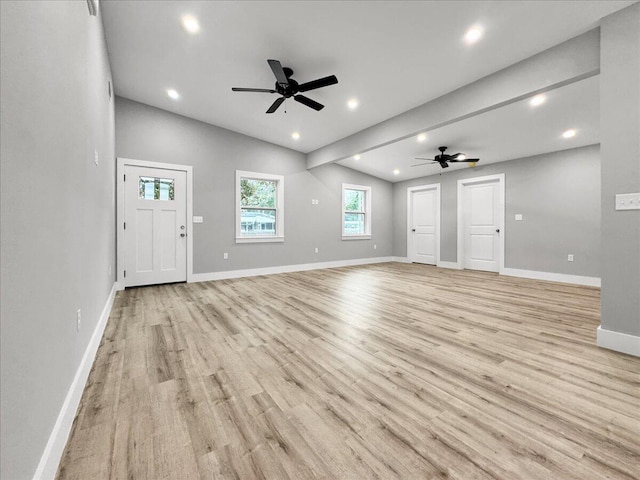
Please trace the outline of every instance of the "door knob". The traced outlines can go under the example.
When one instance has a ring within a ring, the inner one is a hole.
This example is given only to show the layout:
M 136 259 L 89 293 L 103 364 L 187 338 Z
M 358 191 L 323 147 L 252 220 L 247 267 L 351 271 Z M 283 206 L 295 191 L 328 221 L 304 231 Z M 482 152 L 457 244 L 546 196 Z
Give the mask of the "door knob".
M 416 230 L 417 229 L 412 229 L 412 232 L 415 232 Z
M 181 233 L 180 236 L 182 237 L 186 237 L 186 233 Z
M 496 233 L 500 233 L 500 229 L 496 229 Z

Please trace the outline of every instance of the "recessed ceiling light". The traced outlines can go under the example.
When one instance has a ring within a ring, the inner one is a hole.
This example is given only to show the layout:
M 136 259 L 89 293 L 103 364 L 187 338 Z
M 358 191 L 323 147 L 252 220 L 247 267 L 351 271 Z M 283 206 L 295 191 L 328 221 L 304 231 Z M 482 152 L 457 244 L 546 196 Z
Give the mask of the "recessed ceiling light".
M 301 139 L 300 138 L 300 133 L 296 131 L 291 134 L 291 137 L 295 140 Z
M 466 155 L 465 154 L 461 154 L 456 157 L 458 161 L 459 160 L 464 160 L 466 159 Z
M 347 105 L 349 109 L 354 110 L 359 106 L 359 102 L 356 98 L 352 98 L 348 100 Z
M 426 134 L 422 133 L 417 136 L 417 141 L 420 142 L 424 142 L 427 138 Z
M 167 92 L 167 94 L 171 99 L 176 100 L 180 97 L 180 96 L 176 90 L 174 89 L 168 89 Z
M 400 174 L 400 170 L 399 169 L 395 169 L 393 172 L 393 174 L 397 176 L 398 175 Z
M 574 137 L 576 134 L 577 133 L 575 129 L 569 129 L 562 134 L 562 137 L 566 139 Z
M 192 34 L 198 33 L 200 30 L 200 26 L 198 20 L 194 16 L 190 15 L 184 15 L 181 19 L 181 23 L 184 30 L 189 33 Z
M 530 100 L 530 105 L 535 107 L 545 103 L 546 99 L 546 95 L 540 94 L 535 96 Z
M 483 35 L 483 30 L 480 26 L 475 26 L 468 29 L 464 37 L 465 42 L 469 45 L 476 43 Z
M 360 160 L 361 156 L 358 154 L 357 154 L 353 156 L 353 159 L 357 161 Z

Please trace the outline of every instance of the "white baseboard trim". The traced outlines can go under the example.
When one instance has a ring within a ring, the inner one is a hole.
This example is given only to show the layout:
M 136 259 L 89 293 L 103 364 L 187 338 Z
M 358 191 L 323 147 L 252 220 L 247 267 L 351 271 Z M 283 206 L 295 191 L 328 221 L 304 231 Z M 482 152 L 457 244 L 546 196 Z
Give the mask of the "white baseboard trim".
M 601 279 L 597 277 L 593 277 L 574 275 L 537 271 L 526 270 L 511 268 L 504 268 L 500 273 L 504 275 L 525 278 L 574 284 L 597 287 L 601 287 Z
M 76 372 L 46 446 L 32 480 L 45 480 L 54 479 L 73 424 L 74 419 L 90 372 L 110 314 L 118 284 L 114 283 L 100 317 Z
M 640 337 L 610 330 L 603 329 L 601 325 L 597 329 L 597 335 L 596 344 L 600 347 L 635 356 L 640 357 Z
M 204 273 L 194 273 L 190 282 L 200 282 L 247 277 L 304 271 L 319 269 L 332 268 L 389 262 L 394 261 L 392 257 L 388 257 L 380 257 L 357 259 L 323 262 L 304 264 L 299 264 L 249 269 Z
M 438 262 L 437 266 L 443 268 L 461 270 L 461 269 L 460 265 L 456 262 L 455 262 L 442 261 Z
M 411 263 L 410 261 L 407 257 L 403 257 L 393 256 L 391 261 L 395 262 L 404 263 Z

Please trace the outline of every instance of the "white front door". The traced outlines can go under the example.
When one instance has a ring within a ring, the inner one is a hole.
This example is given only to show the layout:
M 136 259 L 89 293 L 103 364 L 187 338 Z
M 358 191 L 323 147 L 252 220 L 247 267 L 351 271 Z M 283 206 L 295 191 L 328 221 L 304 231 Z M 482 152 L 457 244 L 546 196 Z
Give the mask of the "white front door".
M 438 259 L 439 227 L 438 223 L 439 213 L 439 190 L 437 185 L 409 191 L 409 210 L 408 255 L 409 261 L 419 263 L 436 265 Z
M 187 224 L 186 205 L 186 171 L 126 165 L 124 169 L 124 223 L 125 271 L 124 280 L 125 286 L 136 286 L 186 281 Z
M 499 272 L 501 247 L 500 234 L 502 216 L 501 212 L 500 189 L 500 183 L 497 179 L 489 181 L 464 185 L 463 196 L 463 237 L 464 245 L 463 268 L 495 272 Z

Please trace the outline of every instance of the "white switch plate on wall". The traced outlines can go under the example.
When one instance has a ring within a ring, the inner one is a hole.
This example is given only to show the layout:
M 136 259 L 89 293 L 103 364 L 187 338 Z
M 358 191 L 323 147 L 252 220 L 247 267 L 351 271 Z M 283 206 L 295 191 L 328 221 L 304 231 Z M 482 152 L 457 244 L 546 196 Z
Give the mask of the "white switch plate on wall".
M 201 216 L 193 216 L 193 223 L 203 223 L 203 217 Z
M 640 210 L 640 193 L 629 193 L 627 194 L 616 194 L 615 199 L 615 210 Z
M 522 221 L 523 219 L 523 215 L 521 214 L 515 214 L 515 220 L 518 221 Z

